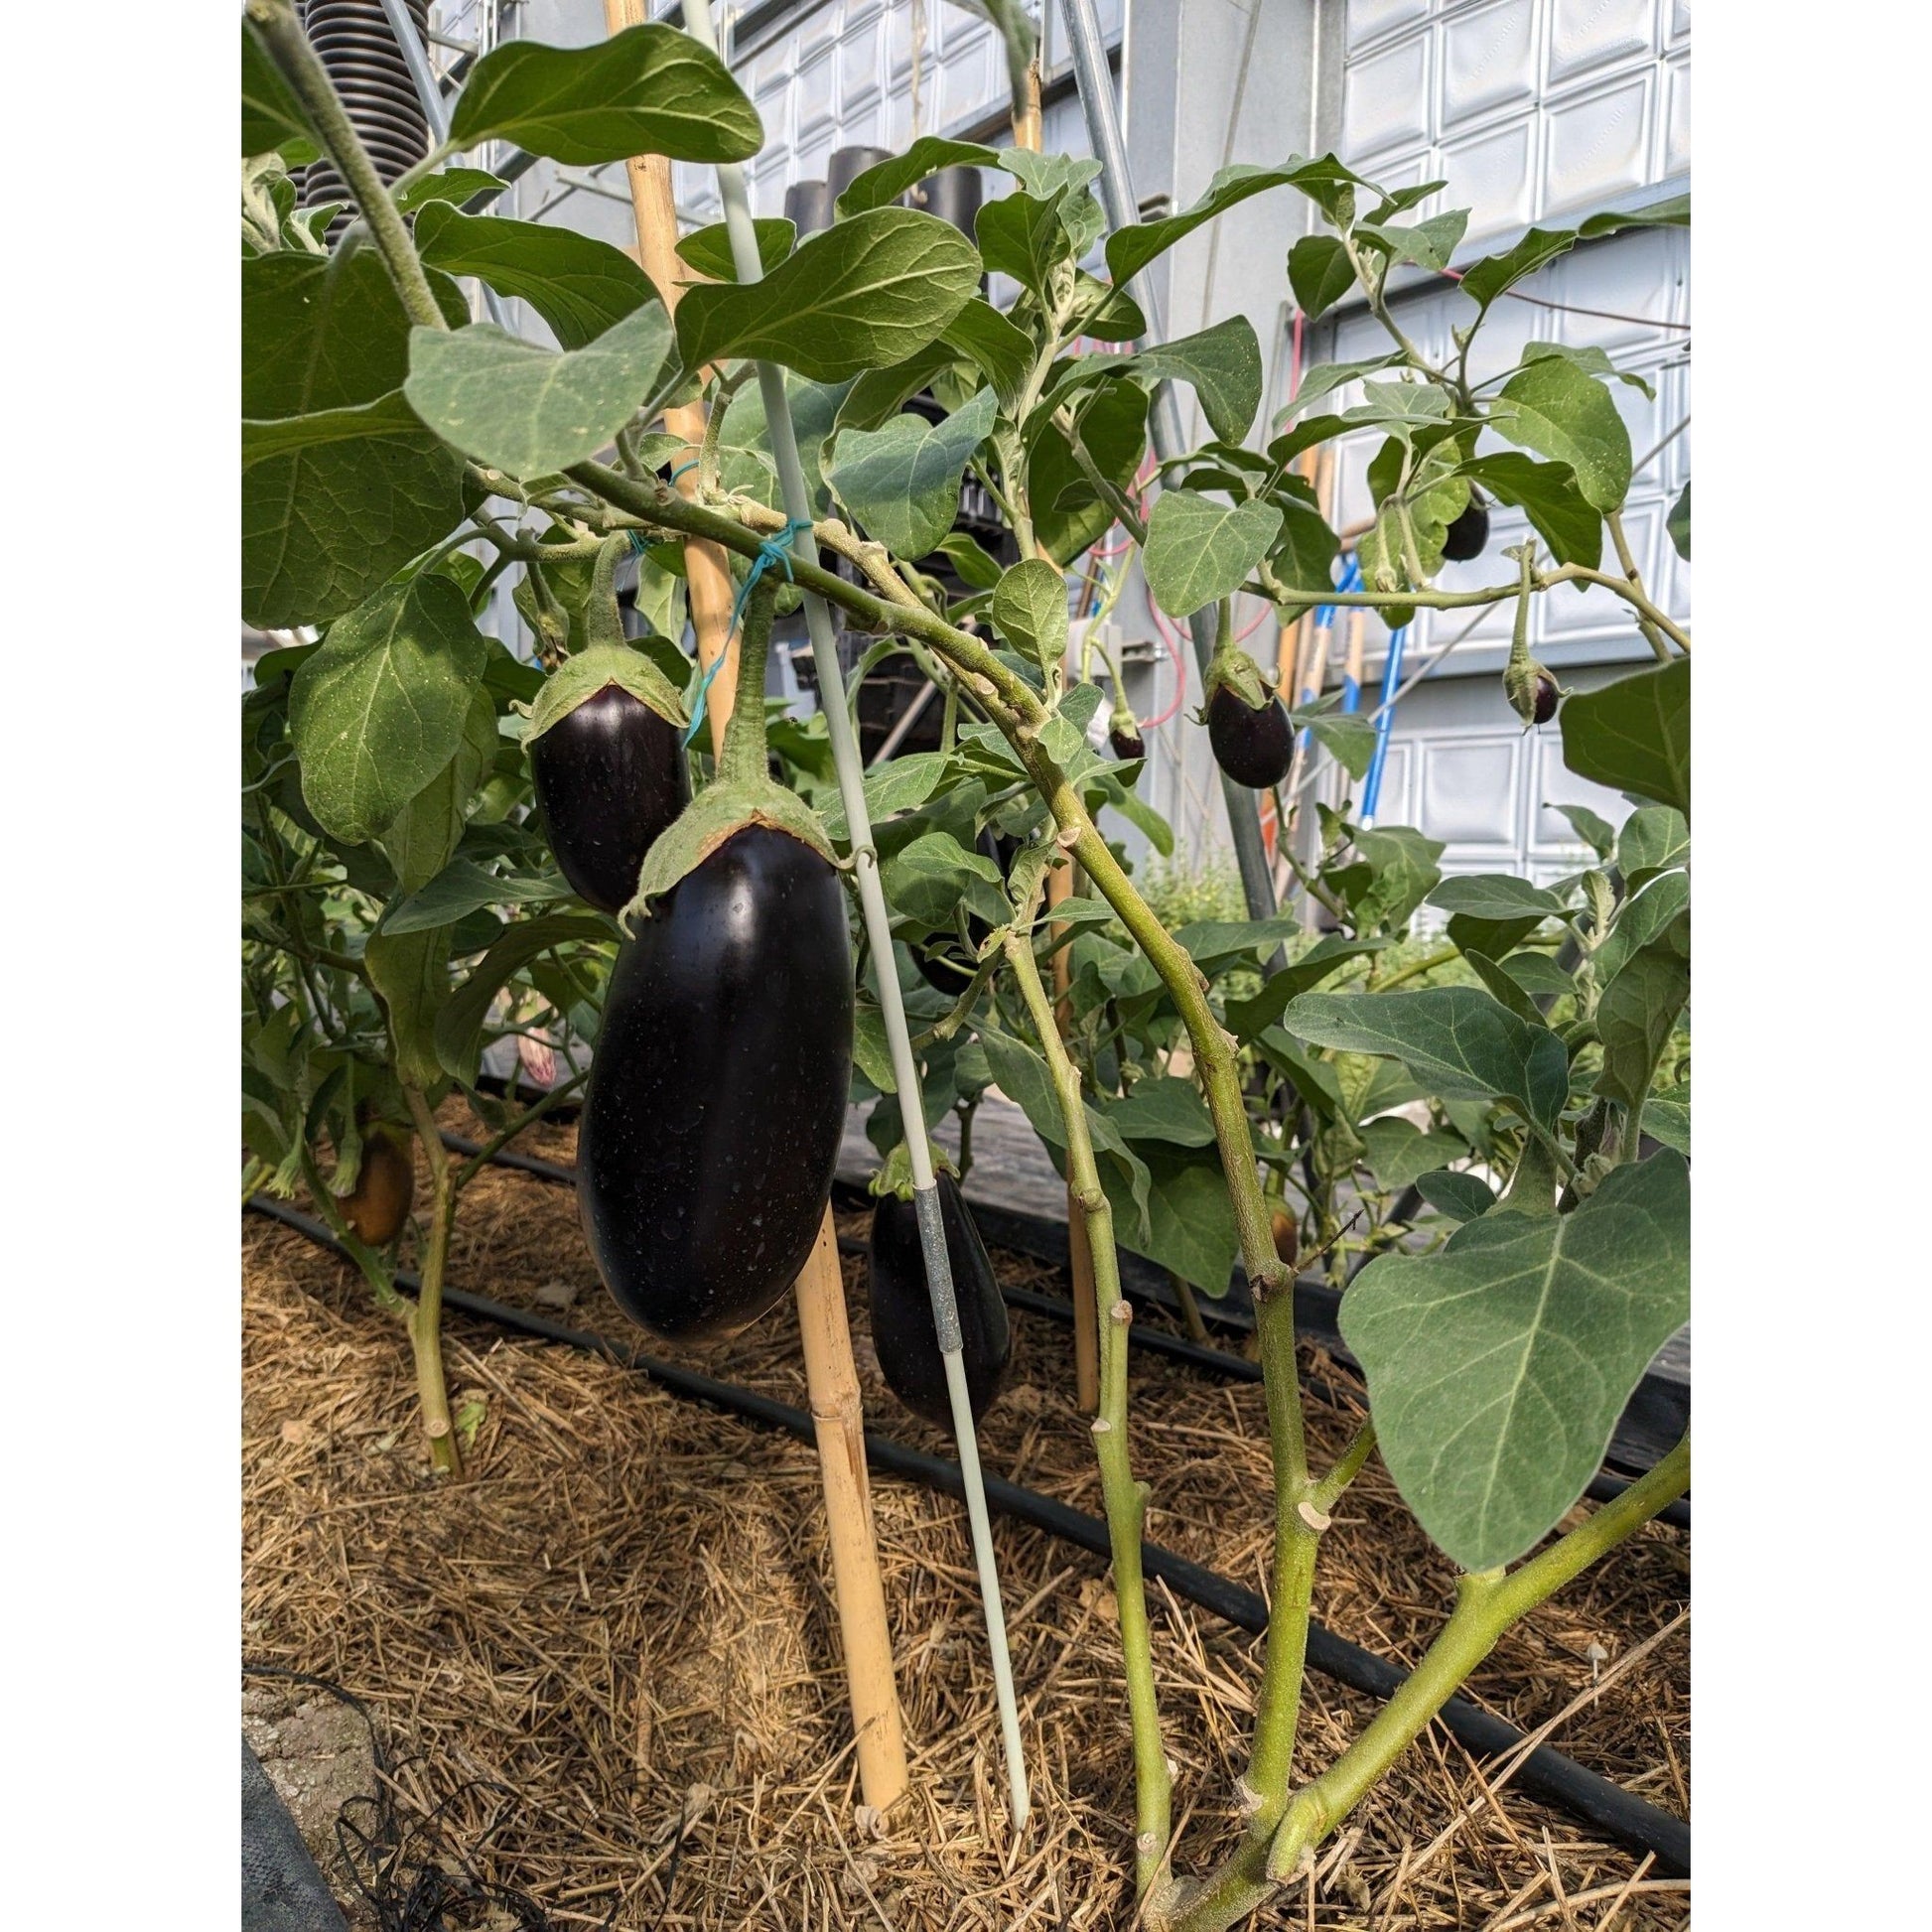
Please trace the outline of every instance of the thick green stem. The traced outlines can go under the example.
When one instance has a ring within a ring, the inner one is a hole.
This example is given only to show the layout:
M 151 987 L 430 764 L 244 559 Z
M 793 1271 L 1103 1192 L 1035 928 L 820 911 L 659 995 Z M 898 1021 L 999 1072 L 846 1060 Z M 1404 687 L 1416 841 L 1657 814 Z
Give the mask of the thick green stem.
M 733 710 L 727 729 L 719 778 L 725 783 L 768 780 L 768 751 L 764 701 L 767 650 L 777 587 L 773 573 L 767 570 L 753 590 L 744 614 Z
M 384 259 L 410 320 L 421 327 L 447 328 L 403 218 L 320 60 L 303 31 L 291 0 L 247 0 L 246 12 L 262 44 L 308 115 L 327 154 L 348 188 Z
M 444 1283 L 457 1199 L 450 1162 L 429 1104 L 419 1088 L 404 1086 L 405 1096 L 431 1171 L 432 1198 L 429 1238 L 421 1269 L 419 1295 L 407 1317 L 419 1395 L 432 1465 L 440 1475 L 461 1476 L 461 1453 L 450 1411 L 441 1347 L 441 1319 Z
M 1640 598 L 1643 594 L 1639 571 L 1628 543 L 1619 511 L 1610 511 L 1605 518 L 1620 563 L 1631 588 Z M 1671 654 L 1657 625 L 1639 611 L 1637 621 L 1639 630 L 1660 662 L 1669 662 Z
M 1162 1880 L 1167 1863 L 1171 1829 L 1171 1782 L 1159 1718 L 1141 1556 L 1147 1488 L 1133 1477 L 1127 1431 L 1128 1305 L 1121 1292 L 1111 1210 L 1094 1159 L 1078 1072 L 1065 1048 L 1034 953 L 1031 931 L 1016 929 L 1009 933 L 1005 948 L 1050 1069 L 1067 1136 L 1067 1170 L 1071 1192 L 1083 1215 L 1090 1251 L 1100 1338 L 1100 1402 L 1092 1427 L 1108 1523 L 1133 1738 L 1137 1796 L 1136 1890 L 1143 1897 Z
M 535 1124 L 585 1083 L 589 1076 L 588 1068 L 555 1085 L 490 1136 L 453 1174 L 453 1190 L 460 1193 L 505 1145 Z
M 1461 1577 L 1456 1608 L 1416 1669 L 1332 1767 L 1294 1797 L 1264 1857 L 1258 1859 L 1250 1836 L 1220 1869 L 1161 1924 L 1164 1932 L 1226 1932 L 1275 1895 L 1431 1722 L 1510 1626 L 1685 1492 L 1690 1484 L 1688 1438 L 1647 1475 L 1513 1574 L 1494 1571 Z

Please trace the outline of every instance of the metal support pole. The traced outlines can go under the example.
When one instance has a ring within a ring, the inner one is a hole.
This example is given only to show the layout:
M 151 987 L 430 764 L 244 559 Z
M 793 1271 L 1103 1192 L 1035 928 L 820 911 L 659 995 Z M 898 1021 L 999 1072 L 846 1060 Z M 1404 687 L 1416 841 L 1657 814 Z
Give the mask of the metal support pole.
M 919 1081 L 895 967 L 894 947 L 864 789 L 864 775 L 850 719 L 830 612 L 821 598 L 806 592 L 803 603 L 850 834 L 856 880 L 879 984 L 882 1008 L 914 1186 L 914 1200 L 938 1341 L 942 1350 L 990 1645 L 1015 1830 L 1023 1829 L 1030 1813 L 1030 1799 L 984 1485 L 963 1363 L 962 1338 L 924 1118 Z M 758 367 L 767 426 L 787 516 L 806 525 L 792 543 L 803 561 L 817 563 L 817 545 L 810 533 L 812 512 L 780 369 L 762 359 Z M 760 279 L 760 260 L 741 167 L 720 163 L 716 173 L 740 285 Z M 718 53 L 709 0 L 685 0 L 685 29 L 707 52 Z
M 1093 0 L 1060 0 L 1090 144 L 1102 167 L 1098 185 L 1109 225 L 1117 229 L 1137 224 L 1140 212 L 1114 98 L 1113 86 Z M 1250 918 L 1273 917 L 1277 903 L 1255 796 L 1223 773 L 1219 775 L 1233 845 Z M 1164 380 L 1154 392 L 1152 434 L 1156 455 L 1164 470 L 1186 449 L 1172 386 Z M 1217 616 L 1211 607 L 1187 620 L 1203 686 L 1216 641 Z M 1130 286 L 1148 322 L 1151 340 L 1159 341 L 1164 333 L 1159 306 L 1144 275 Z

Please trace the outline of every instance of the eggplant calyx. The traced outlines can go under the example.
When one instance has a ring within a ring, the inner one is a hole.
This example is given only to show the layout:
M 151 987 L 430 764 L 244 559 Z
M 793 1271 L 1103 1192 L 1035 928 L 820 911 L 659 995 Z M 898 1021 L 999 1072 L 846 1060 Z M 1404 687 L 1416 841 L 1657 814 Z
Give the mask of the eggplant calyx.
M 651 916 L 651 901 L 667 893 L 744 828 L 760 826 L 791 835 L 835 867 L 837 862 L 818 815 L 793 792 L 758 776 L 713 784 L 700 793 L 656 840 L 643 860 L 634 896 L 618 915 L 627 931 L 635 918 Z
M 689 721 L 682 697 L 649 657 L 625 644 L 594 643 L 564 661 L 546 680 L 530 710 L 525 744 L 532 742 L 586 702 L 614 685 L 628 693 L 660 717 L 681 730 Z
M 883 1168 L 876 1173 L 869 1183 L 869 1191 L 878 1198 L 896 1197 L 902 1202 L 912 1202 L 916 1191 L 906 1144 L 901 1141 L 896 1145 Z M 935 1174 L 949 1174 L 957 1181 L 958 1170 L 943 1148 L 935 1142 L 929 1142 L 930 1159 Z
M 1260 711 L 1276 699 L 1268 680 L 1258 664 L 1248 653 L 1231 644 L 1218 648 L 1209 663 L 1205 678 L 1205 697 L 1209 704 L 1220 689 L 1230 690 L 1249 710 Z

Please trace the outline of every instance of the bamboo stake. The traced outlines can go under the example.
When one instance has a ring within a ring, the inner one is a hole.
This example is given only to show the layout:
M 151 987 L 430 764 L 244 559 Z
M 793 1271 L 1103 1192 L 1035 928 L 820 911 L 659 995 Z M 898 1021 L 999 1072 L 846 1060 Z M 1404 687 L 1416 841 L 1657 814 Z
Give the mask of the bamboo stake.
M 833 1579 L 864 1802 L 884 1814 L 907 1793 L 909 1779 L 865 1454 L 862 1400 L 853 1356 L 833 1218 L 829 1204 L 813 1248 L 795 1286 L 811 1412 L 814 1418 L 832 1554 Z M 721 756 L 737 683 L 737 646 L 730 621 L 734 591 L 725 554 L 713 543 L 687 538 L 685 556 L 690 608 L 701 668 L 723 656 L 707 705 L 713 757 Z M 676 220 L 669 160 L 650 154 L 626 162 L 641 266 L 670 312 L 681 297 Z M 666 427 L 695 451 L 703 444 L 707 413 L 700 402 L 665 411 Z M 607 33 L 645 22 L 643 0 L 604 0 Z M 690 472 L 678 479 L 681 494 L 691 495 L 697 479 Z
M 1076 1399 L 1081 1413 L 1096 1414 L 1100 1401 L 1098 1315 L 1094 1290 L 1093 1259 L 1087 1233 L 1085 1212 L 1078 1198 L 1070 1168 L 1067 1185 L 1069 1254 L 1073 1291 Z M 1066 928 L 1056 924 L 1052 929 L 1056 947 L 1052 959 L 1055 1023 L 1063 1040 L 1070 1018 L 1070 947 L 1062 942 Z M 1049 908 L 1072 895 L 1076 868 L 1071 863 L 1057 864 L 1047 876 L 1046 897 Z
M 831 1539 L 836 1601 L 865 1802 L 884 1814 L 907 1792 L 908 1775 L 867 1470 L 862 1401 L 854 1363 L 834 1224 L 829 1210 L 796 1288 L 804 1358 Z
M 1014 1831 L 1025 1830 L 1031 1803 L 985 1488 L 963 1360 L 961 1330 L 920 1095 L 920 1080 L 897 979 L 891 971 L 879 972 L 881 1009 L 898 1094 L 927 1279 L 946 1378 L 989 1643 Z M 876 958 L 891 961 L 893 944 L 857 746 L 847 710 L 845 684 L 829 608 L 809 590 L 802 598 L 851 840 L 854 872 L 868 936 Z M 757 367 L 771 448 L 788 517 L 802 530 L 791 546 L 794 555 L 815 565 L 810 503 L 781 373 L 774 363 L 759 360 Z M 748 286 L 760 278 L 760 260 L 742 167 L 720 162 L 716 172 L 738 278 Z M 685 31 L 714 56 L 718 46 L 709 0 L 685 0 Z
M 685 544 L 688 596 L 701 668 L 708 669 L 721 652 L 725 658 L 710 689 L 724 699 L 709 703 L 709 731 L 714 758 L 722 755 L 724 732 L 736 680 L 737 648 L 728 623 L 735 592 L 724 551 L 712 543 L 691 537 Z M 633 157 L 626 162 L 640 265 L 672 315 L 682 295 L 680 278 L 690 273 L 675 252 L 677 236 L 670 161 L 661 155 Z M 683 438 L 693 454 L 702 446 L 706 423 L 706 409 L 701 401 L 665 410 L 666 430 Z M 604 9 L 609 36 L 647 21 L 643 0 L 605 0 Z M 688 471 L 676 480 L 680 493 L 691 497 L 698 479 Z

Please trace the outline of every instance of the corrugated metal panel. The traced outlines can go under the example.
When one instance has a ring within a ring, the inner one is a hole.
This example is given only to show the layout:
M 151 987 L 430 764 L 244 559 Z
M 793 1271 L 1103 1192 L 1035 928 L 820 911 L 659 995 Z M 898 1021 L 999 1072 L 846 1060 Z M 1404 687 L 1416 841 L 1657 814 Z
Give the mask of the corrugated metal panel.
M 1446 178 L 1459 206 L 1471 206 L 1470 235 L 1481 237 L 1560 215 L 1684 172 L 1689 152 L 1689 7 L 1678 0 L 1349 0 L 1343 82 L 1343 157 L 1371 178 L 1393 187 Z

